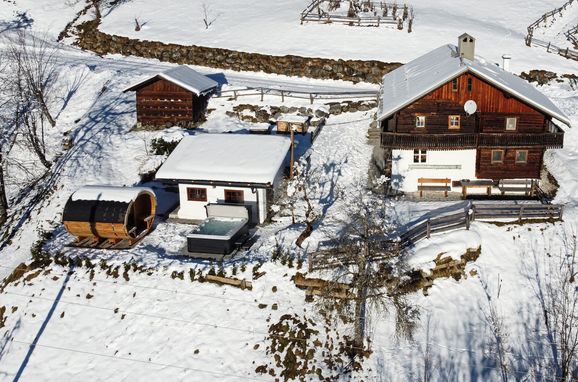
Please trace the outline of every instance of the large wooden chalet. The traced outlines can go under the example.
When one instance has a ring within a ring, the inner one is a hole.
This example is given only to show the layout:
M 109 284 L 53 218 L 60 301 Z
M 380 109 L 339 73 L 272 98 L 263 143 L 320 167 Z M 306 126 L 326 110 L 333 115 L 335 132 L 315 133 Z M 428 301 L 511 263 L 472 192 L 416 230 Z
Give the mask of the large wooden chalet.
M 147 126 L 157 126 L 161 127 L 175 125 L 189 127 L 199 120 L 204 113 L 211 93 L 218 87 L 218 83 L 186 66 L 182 65 L 154 75 L 126 89 L 125 92 L 136 91 L 137 124 Z
M 532 85 L 501 67 L 475 56 L 475 38 L 465 34 L 460 36 L 458 46 L 446 45 L 432 51 L 389 73 L 384 76 L 378 115 L 382 145 L 392 157 L 392 185 L 405 192 L 417 191 L 425 178 L 434 182 L 447 182 L 447 191 L 461 191 L 461 183 L 480 181 L 491 185 L 505 179 L 540 180 L 545 149 L 562 148 L 564 132 L 554 121 L 570 126 L 569 118 Z M 509 57 L 504 56 L 504 66 L 508 69 Z

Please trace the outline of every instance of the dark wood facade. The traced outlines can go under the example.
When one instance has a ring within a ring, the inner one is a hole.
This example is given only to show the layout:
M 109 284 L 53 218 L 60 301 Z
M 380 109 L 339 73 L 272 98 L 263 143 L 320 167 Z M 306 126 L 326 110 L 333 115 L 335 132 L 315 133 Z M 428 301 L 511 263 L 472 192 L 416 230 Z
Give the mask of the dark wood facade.
M 551 122 L 551 117 L 469 72 L 450 81 L 382 121 L 382 145 L 387 148 L 402 149 L 447 150 L 477 149 L 476 170 L 476 177 L 482 179 L 540 178 L 543 154 L 547 148 L 560 148 L 563 144 L 563 131 Z M 477 111 L 471 115 L 467 115 L 463 106 L 469 99 L 477 103 Z M 503 150 L 503 158 L 501 162 L 492 161 L 492 150 Z M 525 163 L 516 162 L 516 151 L 527 151 Z M 459 125 L 455 126 L 457 120 Z
M 137 122 L 143 125 L 158 126 L 162 126 L 179 125 L 187 127 L 200 120 L 206 108 L 209 96 L 200 96 L 169 81 L 159 77 L 155 78 L 136 89 L 136 98 Z

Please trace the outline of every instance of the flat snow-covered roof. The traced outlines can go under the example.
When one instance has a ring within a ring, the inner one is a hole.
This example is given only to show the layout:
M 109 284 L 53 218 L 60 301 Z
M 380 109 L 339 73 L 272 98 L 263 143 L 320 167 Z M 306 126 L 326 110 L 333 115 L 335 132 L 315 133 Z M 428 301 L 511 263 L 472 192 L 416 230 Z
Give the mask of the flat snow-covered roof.
M 309 116 L 305 116 L 293 114 L 282 114 L 277 118 L 277 122 L 278 121 L 293 123 L 305 123 L 309 120 Z
M 154 196 L 154 192 L 152 189 L 145 187 L 130 187 L 106 186 L 88 185 L 90 186 L 83 186 L 71 195 L 71 199 L 74 201 L 81 200 L 98 200 L 120 202 L 125 203 L 129 203 L 133 201 L 143 192 L 151 192 Z
M 243 134 L 200 134 L 183 138 L 168 158 L 157 172 L 156 179 L 169 180 L 231 182 L 263 184 L 273 184 L 276 175 L 284 162 L 290 147 L 290 138 L 278 136 L 266 136 Z
M 570 122 L 567 116 L 547 97 L 526 81 L 515 75 L 478 56 L 473 61 L 458 57 L 456 45 L 448 44 L 435 49 L 412 61 L 384 75 L 382 88 L 380 96 L 380 104 L 378 112 L 378 119 L 382 120 L 414 102 L 453 79 L 468 71 L 548 115 L 570 126 Z
M 181 65 L 162 72 L 158 73 L 139 82 L 125 89 L 124 92 L 135 90 L 145 84 L 157 77 L 161 77 L 198 95 L 203 94 L 213 89 L 218 87 L 218 83 L 210 78 L 197 72 L 189 67 L 184 65 Z

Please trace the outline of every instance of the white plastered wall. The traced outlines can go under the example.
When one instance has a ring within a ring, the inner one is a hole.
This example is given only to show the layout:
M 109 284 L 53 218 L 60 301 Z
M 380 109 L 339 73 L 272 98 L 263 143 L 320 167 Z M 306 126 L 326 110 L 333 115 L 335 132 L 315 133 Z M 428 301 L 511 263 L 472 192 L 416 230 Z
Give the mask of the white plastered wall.
M 225 194 L 224 193 L 225 189 L 234 190 L 240 190 L 244 191 L 244 200 L 246 205 L 251 207 L 252 219 L 254 223 L 263 223 L 266 217 L 267 208 L 266 204 L 265 189 L 255 189 L 240 187 L 230 187 L 203 185 L 184 184 L 179 184 L 179 188 L 180 208 L 178 212 L 178 218 L 200 220 L 207 218 L 205 206 L 209 203 L 224 203 Z M 187 187 L 203 188 L 207 188 L 207 201 L 191 201 L 187 200 Z
M 427 158 L 426 163 L 414 163 L 414 150 L 392 150 L 392 183 L 395 188 L 405 192 L 413 192 L 417 191 L 418 185 L 418 178 L 448 178 L 454 181 L 464 179 L 468 179 L 472 180 L 476 179 L 475 175 L 476 163 L 476 150 L 451 150 L 445 151 L 431 150 L 427 150 Z M 461 187 L 452 188 L 452 191 L 461 191 Z

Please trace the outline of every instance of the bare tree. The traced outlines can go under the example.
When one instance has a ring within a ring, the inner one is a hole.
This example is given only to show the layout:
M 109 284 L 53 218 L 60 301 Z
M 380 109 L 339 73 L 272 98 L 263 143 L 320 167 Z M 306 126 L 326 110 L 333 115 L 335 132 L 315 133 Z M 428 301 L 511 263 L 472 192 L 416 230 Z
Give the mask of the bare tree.
M 45 124 L 55 127 L 56 121 L 49 110 L 56 93 L 55 85 L 58 76 L 56 55 L 58 48 L 50 43 L 46 39 L 37 37 L 20 30 L 9 42 L 7 51 L 10 64 L 9 77 L 7 81 L 7 88 L 11 94 L 12 102 L 12 122 L 28 144 L 29 148 L 36 154 L 45 168 L 50 168 L 51 162 L 47 159 L 45 139 Z
M 494 295 L 491 291 L 486 281 L 480 278 L 487 300 L 487 310 L 483 312 L 485 319 L 490 328 L 494 342 L 495 350 L 493 353 L 496 359 L 495 360 L 500 366 L 500 374 L 502 382 L 507 382 L 510 366 L 510 361 L 508 358 L 509 350 L 508 339 L 509 335 L 505 324 L 496 304 L 495 300 L 499 299 L 501 288 L 501 280 L 498 275 L 498 284 L 494 300 Z
M 543 257 L 545 253 L 533 252 L 537 268 L 534 288 L 543 312 L 543 324 L 546 330 L 546 341 L 550 348 L 552 355 L 552 367 L 556 373 L 556 380 L 564 382 L 576 380 L 578 376 L 578 285 L 577 278 L 578 274 L 577 239 L 575 233 L 569 234 L 564 230 L 562 249 L 556 254 L 548 255 L 544 261 L 543 271 L 540 271 L 538 257 Z
M 18 31 L 8 46 L 9 58 L 16 67 L 17 80 L 20 82 L 19 87 L 23 97 L 28 97 L 31 102 L 31 107 L 40 110 L 44 118 L 54 127 L 56 122 L 50 111 L 50 106 L 54 93 L 54 86 L 58 76 L 56 54 L 58 50 L 56 46 L 52 45 L 46 38 L 38 37 L 25 31 Z
M 329 251 L 332 264 L 331 270 L 333 283 L 349 284 L 351 295 L 350 300 L 353 305 L 354 347 L 359 349 L 364 347 L 369 318 L 373 313 L 382 314 L 389 312 L 391 306 L 396 312 L 396 332 L 400 337 L 411 338 L 419 318 L 419 312 L 406 301 L 402 290 L 399 276 L 405 268 L 402 255 L 396 243 L 389 241 L 395 227 L 389 220 L 388 203 L 361 188 L 359 194 L 351 203 L 347 211 L 348 220 L 343 223 L 343 227 L 331 244 Z
M 203 21 L 206 29 L 210 29 L 209 28 L 217 19 L 220 15 L 221 14 L 218 14 L 214 16 L 213 15 L 210 8 L 206 3 L 202 3 Z

